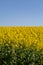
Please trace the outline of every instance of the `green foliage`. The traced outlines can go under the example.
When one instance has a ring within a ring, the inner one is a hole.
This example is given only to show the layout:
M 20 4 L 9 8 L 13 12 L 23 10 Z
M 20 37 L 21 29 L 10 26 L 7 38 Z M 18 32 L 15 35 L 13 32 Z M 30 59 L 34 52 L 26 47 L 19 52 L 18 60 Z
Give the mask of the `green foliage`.
M 2 43 L 4 44 L 0 45 L 0 65 L 43 65 L 43 49 L 40 49 L 38 52 L 37 50 L 33 44 L 28 48 L 26 48 L 24 44 L 20 44 L 19 42 L 19 46 L 17 48 L 13 47 L 13 42 L 9 42 L 11 43 L 5 42 L 7 43 Z M 8 43 L 8 47 L 6 44 Z

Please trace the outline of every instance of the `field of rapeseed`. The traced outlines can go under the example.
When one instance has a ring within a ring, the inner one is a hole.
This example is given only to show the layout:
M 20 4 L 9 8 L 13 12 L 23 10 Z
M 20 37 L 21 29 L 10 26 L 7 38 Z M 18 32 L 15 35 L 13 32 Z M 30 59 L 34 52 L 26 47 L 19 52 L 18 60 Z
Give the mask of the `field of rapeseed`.
M 25 64 L 30 65 L 43 65 L 43 27 L 39 26 L 41 27 L 30 27 L 26 26 L 28 27 L 24 26 L 25 27 L 21 26 L 23 27 L 19 26 L 20 27 L 16 26 L 18 27 L 14 26 L 16 27 L 0 27 L 0 65 L 27 65 Z

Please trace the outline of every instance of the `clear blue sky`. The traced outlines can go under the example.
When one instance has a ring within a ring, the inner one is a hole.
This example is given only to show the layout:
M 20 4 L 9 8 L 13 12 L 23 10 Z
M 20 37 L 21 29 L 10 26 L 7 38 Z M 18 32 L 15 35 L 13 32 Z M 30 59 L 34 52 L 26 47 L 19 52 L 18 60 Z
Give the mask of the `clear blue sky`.
M 27 26 L 40 25 L 38 26 L 42 25 L 43 27 L 43 0 L 0 0 L 0 27 L 1 25 L 4 26 L 15 26 L 13 25 L 18 26 L 25 26 L 23 25 Z

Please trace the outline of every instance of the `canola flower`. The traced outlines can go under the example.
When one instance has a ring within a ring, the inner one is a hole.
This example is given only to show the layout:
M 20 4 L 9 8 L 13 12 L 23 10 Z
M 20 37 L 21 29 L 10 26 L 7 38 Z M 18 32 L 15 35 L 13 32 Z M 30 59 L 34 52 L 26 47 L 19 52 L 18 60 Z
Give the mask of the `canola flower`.
M 0 65 L 43 65 L 43 27 L 42 26 L 36 27 L 22 26 L 24 27 L 21 26 L 17 27 L 19 26 L 15 27 L 17 26 L 13 27 L 0 27 Z
M 25 44 L 26 47 L 28 47 L 32 44 L 35 44 L 37 49 L 39 49 L 43 48 L 43 27 L 42 26 L 36 27 L 23 26 L 23 27 L 21 26 L 17 27 L 19 26 L 15 27 L 17 26 L 13 27 L 12 27 L 8 26 L 10 27 L 0 27 L 0 44 L 2 44 L 3 40 L 5 42 L 6 41 L 10 42 L 11 39 L 12 41 L 16 44 L 12 45 L 18 47 L 19 43 L 24 44 Z M 8 47 L 8 44 L 7 45 Z

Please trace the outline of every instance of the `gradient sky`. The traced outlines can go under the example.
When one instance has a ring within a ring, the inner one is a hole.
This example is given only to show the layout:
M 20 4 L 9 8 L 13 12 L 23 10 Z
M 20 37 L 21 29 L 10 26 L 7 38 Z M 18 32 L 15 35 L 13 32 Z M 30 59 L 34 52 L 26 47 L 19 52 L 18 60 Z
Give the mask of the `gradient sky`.
M 37 25 L 35 26 L 40 25 L 38 26 L 42 25 L 43 27 L 43 0 L 0 0 L 0 26 L 32 26 Z

